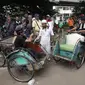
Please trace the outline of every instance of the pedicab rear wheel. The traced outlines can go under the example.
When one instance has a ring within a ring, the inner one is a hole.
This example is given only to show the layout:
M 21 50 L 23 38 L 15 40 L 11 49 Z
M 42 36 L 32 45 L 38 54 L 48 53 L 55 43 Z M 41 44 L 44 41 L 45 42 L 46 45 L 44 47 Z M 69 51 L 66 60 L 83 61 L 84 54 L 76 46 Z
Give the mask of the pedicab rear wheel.
M 53 57 L 53 58 L 56 63 L 60 61 L 62 59 L 56 56 Z
M 20 55 L 21 56 L 17 55 L 19 56 L 15 55 L 17 56 L 12 56 L 12 58 L 10 58 L 7 62 L 7 67 L 8 71 L 12 78 L 19 82 L 27 82 L 31 80 L 33 78 L 34 74 L 34 67 L 32 63 L 29 59 L 25 57 Z M 26 60 L 28 62 L 30 62 L 26 65 L 17 65 L 16 60 L 17 59 L 19 58 L 22 58 Z M 12 69 L 15 67 L 15 68 L 13 71 Z M 30 68 L 31 68 L 31 69 L 30 70 Z M 17 75 L 17 73 L 18 73 L 18 74 Z M 21 79 L 21 77 L 22 77 L 22 78 Z
M 84 58 L 84 53 L 78 53 L 75 64 L 76 64 L 76 68 L 78 69 L 83 65 L 85 57 Z

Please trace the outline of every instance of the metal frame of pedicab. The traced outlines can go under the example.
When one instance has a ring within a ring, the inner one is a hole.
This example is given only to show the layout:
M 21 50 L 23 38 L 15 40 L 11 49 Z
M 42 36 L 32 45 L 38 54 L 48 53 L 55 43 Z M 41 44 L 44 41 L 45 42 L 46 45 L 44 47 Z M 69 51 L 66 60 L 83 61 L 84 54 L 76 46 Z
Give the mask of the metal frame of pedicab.
M 78 70 L 82 65 L 83 65 L 85 57 L 84 56 L 85 51 L 84 50 L 85 47 L 83 47 L 83 48 L 81 47 L 85 45 L 81 44 L 81 40 L 80 39 L 78 40 L 77 41 L 74 47 L 73 53 L 71 59 L 67 58 L 69 57 L 58 55 L 60 54 L 56 54 L 53 52 L 54 57 L 53 55 L 53 57 L 56 62 L 60 61 L 61 59 L 64 60 L 71 62 L 74 62 Z M 82 59 L 80 63 L 81 64 L 77 63 L 77 58 L 78 56 L 82 56 Z M 59 46 L 60 44 L 60 35 L 58 41 L 56 41 L 56 45 Z M 71 32 L 73 33 L 77 33 L 77 31 L 75 32 Z M 67 32 L 66 34 L 68 34 Z M 56 46 L 55 47 L 56 49 Z M 55 49 L 54 50 L 55 52 Z

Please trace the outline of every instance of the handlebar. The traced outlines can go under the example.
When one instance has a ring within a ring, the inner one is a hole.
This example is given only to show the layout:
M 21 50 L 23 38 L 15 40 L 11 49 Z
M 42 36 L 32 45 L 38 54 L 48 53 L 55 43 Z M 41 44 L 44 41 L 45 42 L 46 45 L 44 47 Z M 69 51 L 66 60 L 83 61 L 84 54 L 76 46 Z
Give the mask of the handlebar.
M 79 31 L 71 31 L 73 32 L 69 32 L 72 33 L 79 33 Z
M 35 39 L 33 42 L 33 44 L 37 43 L 40 44 L 38 40 Z

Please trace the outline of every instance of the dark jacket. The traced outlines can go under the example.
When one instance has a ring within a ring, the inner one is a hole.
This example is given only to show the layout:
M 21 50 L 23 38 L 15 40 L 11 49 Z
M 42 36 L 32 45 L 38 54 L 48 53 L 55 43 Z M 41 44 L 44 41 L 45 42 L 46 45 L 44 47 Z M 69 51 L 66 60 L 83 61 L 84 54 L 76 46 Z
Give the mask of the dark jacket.
M 18 35 L 14 43 L 15 47 L 15 48 L 24 47 L 25 45 L 25 43 L 26 37 L 21 35 Z

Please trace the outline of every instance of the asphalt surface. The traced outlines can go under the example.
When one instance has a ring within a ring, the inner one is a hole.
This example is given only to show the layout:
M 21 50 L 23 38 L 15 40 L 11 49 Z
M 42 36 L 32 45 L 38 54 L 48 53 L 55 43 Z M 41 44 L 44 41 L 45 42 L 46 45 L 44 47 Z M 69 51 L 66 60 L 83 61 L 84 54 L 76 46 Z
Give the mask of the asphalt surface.
M 33 85 L 85 85 L 85 64 L 79 69 L 77 70 L 75 66 L 76 65 L 72 65 L 68 63 L 70 62 L 61 61 L 56 64 L 52 59 L 51 61 L 50 61 L 45 65 L 43 69 L 40 70 L 35 72 L 34 80 L 35 78 L 35 84 Z M 27 83 L 23 83 L 15 81 L 9 74 L 6 67 L 2 68 L 0 68 L 0 85 L 27 85 Z M 9 40 L 7 41 L 9 41 L 13 40 L 11 39 Z
M 64 62 L 60 62 L 56 64 L 54 63 L 56 62 L 49 61 L 51 62 L 46 65 L 45 66 L 44 68 L 39 71 L 35 72 L 34 80 L 35 78 L 35 84 L 33 85 L 85 85 L 85 64 L 78 70 L 73 66 L 68 63 Z M 0 68 L 0 85 L 27 85 L 27 83 L 24 83 L 18 82 L 13 79 L 12 79 L 7 70 L 6 67 L 4 68 Z

